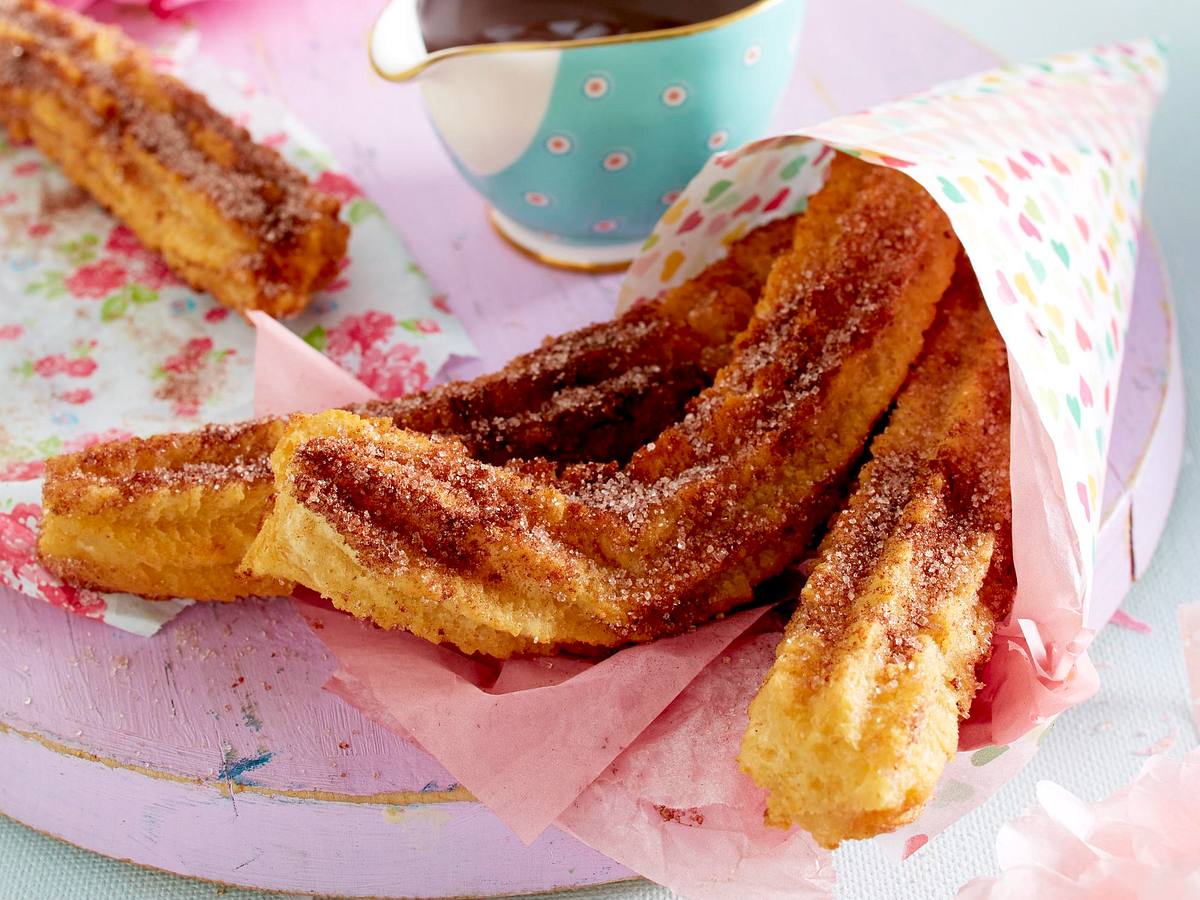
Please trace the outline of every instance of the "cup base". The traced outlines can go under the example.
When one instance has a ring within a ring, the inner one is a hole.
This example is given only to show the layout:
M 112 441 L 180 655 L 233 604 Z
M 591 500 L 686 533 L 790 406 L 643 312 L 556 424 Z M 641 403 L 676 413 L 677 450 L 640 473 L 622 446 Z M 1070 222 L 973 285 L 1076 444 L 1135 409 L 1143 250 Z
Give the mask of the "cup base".
M 503 240 L 525 255 L 547 266 L 574 271 L 593 273 L 616 272 L 625 270 L 640 251 L 643 241 L 591 245 L 570 242 L 519 224 L 489 205 L 487 212 L 488 221 Z

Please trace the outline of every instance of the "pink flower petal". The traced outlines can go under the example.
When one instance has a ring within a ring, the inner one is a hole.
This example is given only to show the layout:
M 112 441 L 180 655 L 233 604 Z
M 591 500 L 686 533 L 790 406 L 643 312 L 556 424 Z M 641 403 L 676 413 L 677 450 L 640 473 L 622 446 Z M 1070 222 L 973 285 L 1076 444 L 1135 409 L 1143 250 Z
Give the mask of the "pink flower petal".
M 1101 802 L 1088 804 L 1054 783 L 1042 782 L 1037 789 L 1039 807 L 1002 827 L 997 839 L 997 855 L 1001 870 L 1000 877 L 974 880 L 959 890 L 959 900 L 1007 900 L 1026 897 L 1055 898 L 1195 897 L 1200 877 L 1200 750 L 1194 750 L 1181 761 L 1157 756 L 1147 761 L 1136 781 Z M 1193 605 L 1192 616 L 1200 612 L 1200 605 Z
M 1127 613 L 1123 609 L 1118 609 L 1113 615 L 1110 621 L 1113 625 L 1143 634 L 1150 634 L 1153 630 L 1151 625 Z

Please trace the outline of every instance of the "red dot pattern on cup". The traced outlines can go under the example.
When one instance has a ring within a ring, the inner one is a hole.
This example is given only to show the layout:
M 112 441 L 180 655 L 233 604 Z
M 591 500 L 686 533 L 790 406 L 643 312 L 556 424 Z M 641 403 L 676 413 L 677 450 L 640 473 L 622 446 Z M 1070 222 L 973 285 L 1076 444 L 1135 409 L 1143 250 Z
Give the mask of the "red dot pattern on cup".
M 627 167 L 630 162 L 630 154 L 622 149 L 608 153 L 602 161 L 603 168 L 607 171 L 618 171 Z
M 588 77 L 584 82 L 582 89 L 586 97 L 593 99 L 600 99 L 609 93 L 610 85 L 608 78 L 602 75 L 597 74 Z
M 570 153 L 573 147 L 571 140 L 567 136 L 559 134 L 549 136 L 545 143 L 546 148 L 551 154 L 558 155 L 564 155 Z
M 527 191 L 524 196 L 525 202 L 531 206 L 541 208 L 548 207 L 551 203 L 551 198 L 547 195 L 541 192 L 535 191 Z
M 688 97 L 688 90 L 683 86 L 676 83 L 665 88 L 661 94 L 661 99 L 664 105 L 673 108 L 681 106 L 685 103 Z

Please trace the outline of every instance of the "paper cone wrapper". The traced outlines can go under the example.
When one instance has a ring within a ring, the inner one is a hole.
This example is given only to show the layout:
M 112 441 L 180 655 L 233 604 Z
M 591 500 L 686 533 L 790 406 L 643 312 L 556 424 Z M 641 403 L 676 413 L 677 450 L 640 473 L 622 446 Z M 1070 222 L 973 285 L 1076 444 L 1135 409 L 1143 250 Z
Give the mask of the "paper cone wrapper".
M 1093 692 L 1097 677 L 1085 654 L 1091 635 L 1085 627 L 1093 574 L 1099 503 L 1133 286 L 1147 129 L 1166 75 L 1162 49 L 1152 41 L 1137 41 L 995 70 L 795 134 L 775 137 L 714 157 L 663 216 L 621 289 L 621 307 L 660 294 L 723 255 L 728 244 L 765 221 L 802 210 L 838 151 L 902 171 L 922 184 L 946 211 L 973 265 L 1010 355 L 1015 563 L 1019 586 L 1012 617 L 998 629 L 983 689 L 956 756 L 921 820 L 887 839 L 904 855 L 987 797 L 1027 761 L 1052 716 Z M 775 615 L 731 617 L 682 638 L 620 652 L 598 665 L 562 660 L 487 665 L 401 634 L 381 632 L 322 607 L 302 607 L 342 665 L 331 687 L 374 718 L 416 739 L 526 841 L 552 821 L 620 862 L 688 896 L 794 896 L 824 894 L 832 883 L 828 857 L 801 832 L 765 829 L 761 823 L 765 797 L 737 768 L 735 759 L 749 703 L 769 666 L 782 625 Z

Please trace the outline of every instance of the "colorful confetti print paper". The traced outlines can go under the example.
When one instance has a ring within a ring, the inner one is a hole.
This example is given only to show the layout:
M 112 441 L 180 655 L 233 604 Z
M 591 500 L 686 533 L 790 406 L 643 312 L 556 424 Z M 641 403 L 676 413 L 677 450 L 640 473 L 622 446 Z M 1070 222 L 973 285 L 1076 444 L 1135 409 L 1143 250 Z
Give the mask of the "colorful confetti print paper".
M 64 586 L 35 563 L 34 540 L 41 511 L 39 478 L 44 458 L 114 437 L 149 434 L 250 417 L 253 401 L 255 330 L 232 312 L 183 285 L 123 227 L 69 183 L 58 169 L 35 149 L 0 145 L 0 362 L 0 584 L 140 633 L 151 633 L 182 604 L 150 604 L 128 596 L 107 596 Z M 425 388 L 451 354 L 473 355 L 473 345 L 380 214 L 302 124 L 252 87 L 195 54 L 193 40 L 161 58 L 162 65 L 196 87 L 262 141 L 275 147 L 326 191 L 343 200 L 343 217 L 353 228 L 348 258 L 336 281 L 286 327 L 381 397 Z

